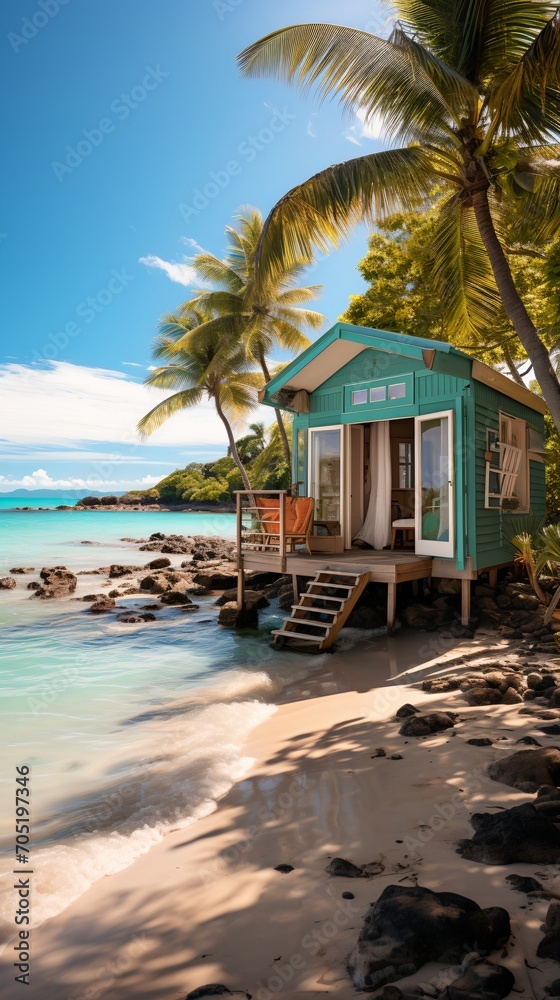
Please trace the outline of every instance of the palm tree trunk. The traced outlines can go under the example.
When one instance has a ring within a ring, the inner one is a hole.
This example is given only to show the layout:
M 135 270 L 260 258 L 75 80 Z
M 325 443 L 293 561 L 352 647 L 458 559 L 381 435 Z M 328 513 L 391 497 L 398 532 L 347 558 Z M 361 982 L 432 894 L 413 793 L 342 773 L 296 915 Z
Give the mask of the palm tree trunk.
M 291 468 L 291 456 L 290 447 L 281 411 L 275 407 L 275 412 L 282 448 L 289 468 Z M 266 383 L 270 382 L 271 378 L 262 347 L 259 347 L 259 360 Z
M 217 412 L 225 427 L 228 438 L 231 456 L 238 468 L 244 485 L 247 491 L 251 492 L 251 484 L 239 455 L 231 426 L 221 407 L 219 399 L 214 396 L 214 401 Z
M 560 431 L 560 384 L 552 366 L 548 352 L 540 338 L 515 287 L 507 259 L 496 233 L 488 201 L 487 190 L 475 192 L 472 196 L 472 203 L 477 224 L 481 237 L 489 257 L 496 282 L 506 312 L 531 362 L 537 380 L 540 386 L 556 427 Z
M 520 375 L 514 362 L 508 347 L 504 344 L 502 348 L 506 364 L 512 378 L 516 383 L 524 387 L 525 387 L 525 383 Z

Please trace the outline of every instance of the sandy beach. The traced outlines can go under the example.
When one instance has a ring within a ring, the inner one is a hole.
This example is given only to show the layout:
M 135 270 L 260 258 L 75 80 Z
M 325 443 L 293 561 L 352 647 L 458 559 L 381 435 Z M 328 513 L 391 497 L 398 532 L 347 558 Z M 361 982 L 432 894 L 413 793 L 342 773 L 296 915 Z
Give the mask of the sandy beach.
M 344 964 L 356 942 L 368 907 L 390 883 L 463 893 L 482 906 L 504 906 L 512 920 L 512 938 L 500 961 L 515 973 L 515 997 L 544 996 L 541 985 L 555 978 L 555 963 L 534 957 L 548 903 L 513 890 L 505 881 L 506 874 L 535 875 L 556 889 L 556 865 L 488 866 L 467 861 L 456 854 L 456 841 L 472 835 L 468 816 L 479 809 L 501 809 L 532 798 L 487 777 L 484 765 L 515 750 L 515 740 L 533 733 L 545 747 L 555 740 L 538 733 L 538 720 L 519 711 L 521 705 L 468 707 L 460 690 L 432 696 L 421 691 L 419 680 L 434 673 L 465 671 L 493 656 L 504 664 L 518 660 L 510 644 L 479 640 L 461 644 L 439 658 L 408 670 L 402 666 L 421 637 L 401 635 L 392 640 L 374 640 L 359 651 L 329 656 L 315 675 L 284 693 L 272 718 L 252 732 L 246 752 L 255 760 L 249 773 L 231 789 L 213 814 L 169 836 L 126 870 L 98 882 L 75 903 L 32 933 L 32 984 L 25 994 L 43 1000 L 125 1000 L 175 1000 L 208 983 L 225 984 L 236 996 L 310 998 L 333 995 L 344 1000 L 356 995 Z M 460 713 L 454 728 L 422 739 L 402 737 L 394 713 L 404 703 Z M 371 878 L 331 878 L 323 869 L 337 855 L 361 865 L 380 860 L 384 870 Z M 2 954 L 3 998 L 21 997 L 21 985 L 12 981 L 10 948 Z M 433 965 L 398 983 L 400 989 L 428 980 L 443 966 Z M 491 736 L 493 746 L 467 746 L 467 738 Z M 392 648 L 390 669 L 386 657 L 374 653 L 389 642 Z M 287 875 L 274 869 L 280 864 L 294 867 Z M 382 747 L 387 756 L 373 756 Z

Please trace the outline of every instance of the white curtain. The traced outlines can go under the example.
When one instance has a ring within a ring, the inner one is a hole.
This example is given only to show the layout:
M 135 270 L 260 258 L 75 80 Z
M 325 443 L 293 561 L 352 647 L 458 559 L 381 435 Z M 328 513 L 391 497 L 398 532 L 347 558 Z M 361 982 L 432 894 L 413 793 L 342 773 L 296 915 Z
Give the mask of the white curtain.
M 364 523 L 355 537 L 369 544 L 375 549 L 382 549 L 389 544 L 391 533 L 391 502 L 392 478 L 390 444 L 389 421 L 379 421 L 370 424 L 370 465 L 371 489 L 368 509 Z

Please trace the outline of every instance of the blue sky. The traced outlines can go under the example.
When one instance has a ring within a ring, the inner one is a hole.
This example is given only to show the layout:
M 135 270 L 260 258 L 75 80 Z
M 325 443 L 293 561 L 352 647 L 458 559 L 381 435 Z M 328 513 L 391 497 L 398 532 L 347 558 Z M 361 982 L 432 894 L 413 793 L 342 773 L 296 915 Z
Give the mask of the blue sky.
M 136 421 L 158 398 L 142 386 L 158 316 L 189 296 L 189 258 L 195 244 L 222 255 L 224 229 L 238 207 L 251 202 L 266 213 L 287 189 L 333 162 L 382 148 L 376 135 L 366 135 L 359 119 L 345 120 L 336 105 L 324 105 L 271 80 L 242 80 L 234 59 L 244 46 L 272 29 L 299 21 L 330 20 L 378 31 L 388 15 L 366 0 L 296 0 L 131 0 L 5 0 L 0 6 L 1 68 L 6 155 L 1 166 L 5 202 L 0 220 L 0 262 L 7 280 L 0 305 L 0 490 L 66 484 L 100 489 L 152 482 L 186 462 L 225 453 L 224 434 L 209 408 L 176 417 L 145 446 L 133 434 Z M 366 246 L 367 232 L 361 227 L 341 251 L 317 263 L 309 278 L 326 286 L 318 306 L 332 324 L 362 283 L 355 267 Z M 271 120 L 275 129 L 273 141 L 258 141 L 259 132 L 268 139 Z

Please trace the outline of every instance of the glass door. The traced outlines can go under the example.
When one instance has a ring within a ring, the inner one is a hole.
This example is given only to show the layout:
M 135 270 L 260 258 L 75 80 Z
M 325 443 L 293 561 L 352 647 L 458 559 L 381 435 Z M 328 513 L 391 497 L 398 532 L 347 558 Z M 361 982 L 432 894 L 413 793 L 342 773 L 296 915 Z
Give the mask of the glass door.
M 453 472 L 453 411 L 446 411 L 435 415 L 416 417 L 415 450 L 416 454 L 415 553 L 452 558 L 454 554 L 454 495 Z
M 309 477 L 310 491 L 315 500 L 314 520 L 328 535 L 341 535 L 342 523 L 342 427 L 335 427 L 310 429 Z

